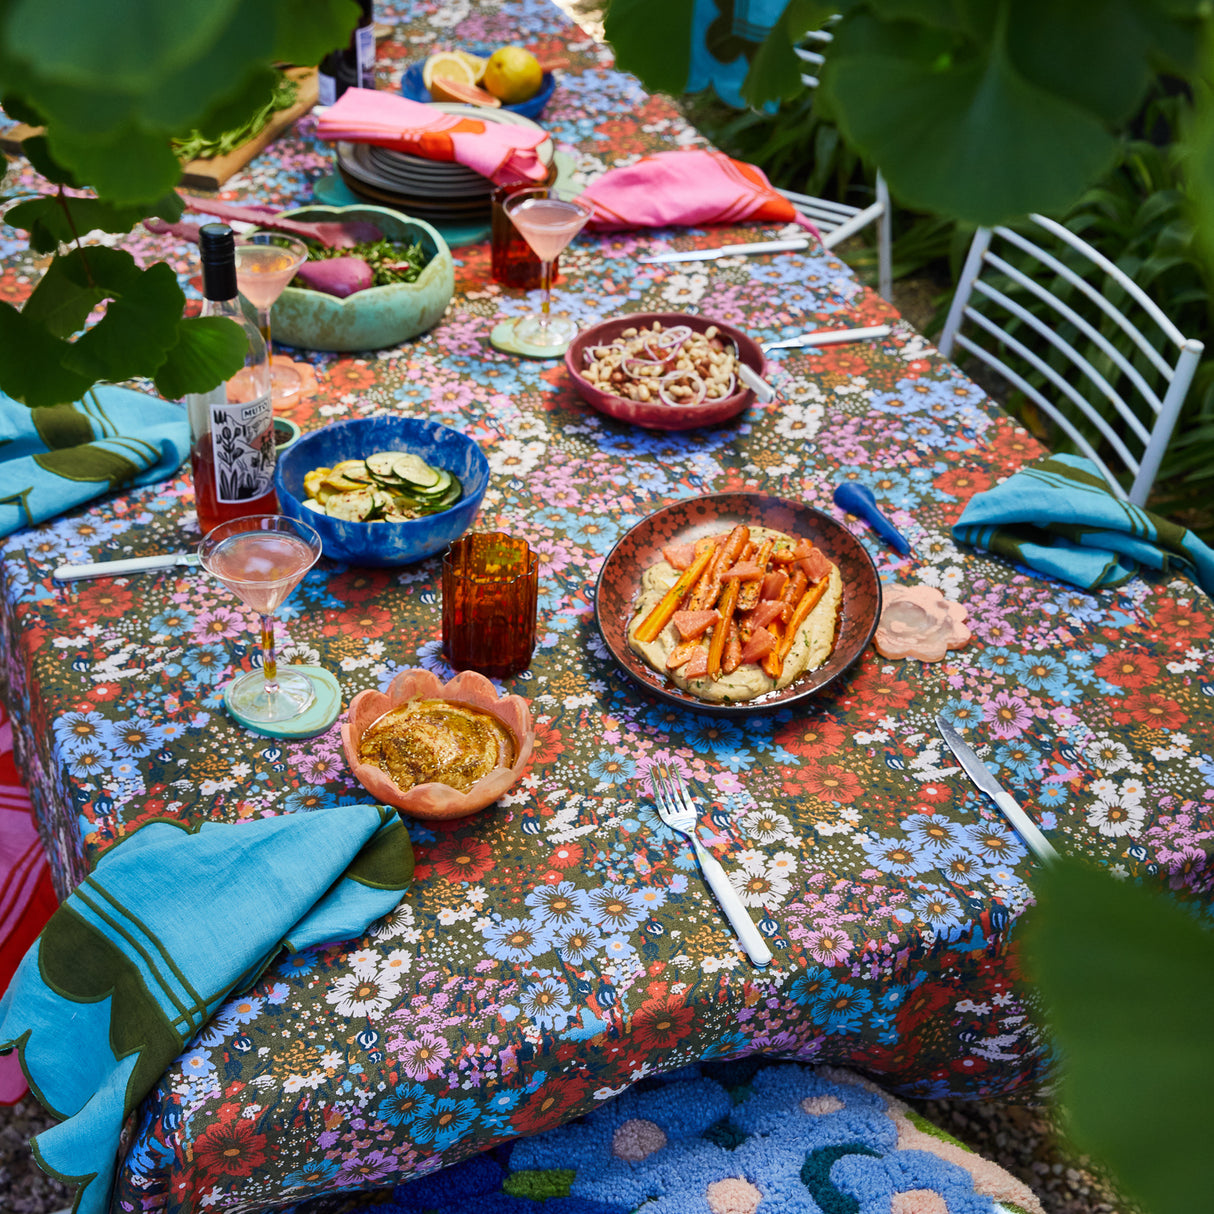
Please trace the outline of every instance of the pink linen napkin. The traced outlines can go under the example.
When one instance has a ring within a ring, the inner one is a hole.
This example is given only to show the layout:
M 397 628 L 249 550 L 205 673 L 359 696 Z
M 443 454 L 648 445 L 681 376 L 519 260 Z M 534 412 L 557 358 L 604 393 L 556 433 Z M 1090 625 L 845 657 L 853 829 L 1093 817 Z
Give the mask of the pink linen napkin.
M 378 90 L 350 88 L 318 119 L 317 134 L 325 141 L 345 140 L 368 143 L 432 160 L 457 162 L 499 184 L 515 183 L 520 180 L 543 181 L 548 170 L 541 162 L 535 149 L 549 137 L 538 127 L 499 123 L 463 115 L 446 113 L 429 104 L 412 101 L 398 94 Z
M 815 226 L 772 188 L 762 170 L 714 150 L 685 149 L 658 153 L 629 166 L 609 169 L 585 190 L 581 197 L 594 206 L 594 215 L 587 226 L 593 230 L 610 231 L 641 227 L 690 226 L 739 223 L 750 219 L 777 223 L 796 222 L 818 236 Z

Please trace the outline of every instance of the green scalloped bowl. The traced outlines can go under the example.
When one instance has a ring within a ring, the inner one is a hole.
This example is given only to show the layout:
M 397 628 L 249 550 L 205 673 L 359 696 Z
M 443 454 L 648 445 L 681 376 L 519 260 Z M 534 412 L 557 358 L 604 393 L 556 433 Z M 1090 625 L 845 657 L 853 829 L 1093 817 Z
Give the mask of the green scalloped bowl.
M 283 212 L 283 217 L 305 220 L 363 219 L 376 223 L 388 239 L 403 242 L 421 241 L 430 258 L 417 281 L 370 288 L 343 298 L 308 289 L 287 286 L 271 308 L 271 332 L 276 342 L 303 349 L 340 352 L 375 350 L 397 345 L 432 328 L 442 317 L 454 292 L 454 263 L 448 246 L 438 231 L 428 223 L 384 207 L 359 205 L 340 207 L 310 206 Z

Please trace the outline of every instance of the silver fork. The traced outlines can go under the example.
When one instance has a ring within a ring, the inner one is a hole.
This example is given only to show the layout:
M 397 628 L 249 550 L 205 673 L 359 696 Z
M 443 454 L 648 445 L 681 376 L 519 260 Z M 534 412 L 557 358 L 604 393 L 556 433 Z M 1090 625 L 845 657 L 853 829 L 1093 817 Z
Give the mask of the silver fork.
M 701 843 L 696 833 L 698 813 L 681 776 L 662 763 L 649 768 L 650 783 L 659 816 L 668 827 L 685 835 L 690 840 L 704 878 L 751 960 L 756 966 L 765 966 L 773 960 L 773 955 L 723 868 L 716 859 Z

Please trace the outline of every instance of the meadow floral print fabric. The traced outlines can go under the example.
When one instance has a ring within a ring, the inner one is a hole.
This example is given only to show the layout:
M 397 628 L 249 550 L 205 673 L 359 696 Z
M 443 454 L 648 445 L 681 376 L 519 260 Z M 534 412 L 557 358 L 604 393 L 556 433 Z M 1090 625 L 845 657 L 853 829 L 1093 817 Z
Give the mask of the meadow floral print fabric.
M 1191 582 L 1153 578 L 1091 595 L 954 544 L 949 531 L 968 499 L 1041 454 L 1041 448 L 905 323 L 886 341 L 775 355 L 769 372 L 780 398 L 716 429 L 654 435 L 598 416 L 577 397 L 562 366 L 499 355 L 486 340 L 496 319 L 528 310 L 527 297 L 492 284 L 484 242 L 456 247 L 457 296 L 442 323 L 415 342 L 366 356 L 311 355 L 319 388 L 294 414 L 304 427 L 385 411 L 437 418 L 477 439 L 494 473 L 476 527 L 519 533 L 541 554 L 539 641 L 530 671 L 504 685 L 530 700 L 538 734 L 529 773 L 493 810 L 438 828 L 410 822 L 418 869 L 409 896 L 363 938 L 289 956 L 216 1016 L 172 1067 L 131 1128 L 115 1201 L 120 1211 L 253 1211 L 338 1189 L 385 1187 L 595 1110 L 643 1077 L 701 1061 L 762 1053 L 854 1068 L 901 1095 L 1027 1092 L 1051 1071 L 1015 955 L 1018 923 L 1031 901 L 1032 866 L 1019 839 L 957 769 L 933 728 L 940 711 L 978 747 L 1056 846 L 1208 907 L 1214 830 L 1214 610 Z M 333 731 L 306 742 L 276 742 L 241 731 L 222 712 L 220 690 L 256 653 L 250 618 L 219 584 L 191 571 L 58 586 L 50 575 L 58 563 L 190 549 L 198 541 L 190 482 L 183 475 L 9 537 L 2 549 L 4 656 L 19 745 L 61 889 L 70 888 L 114 842 L 153 817 L 239 819 L 361 802 Z M 629 527 L 669 500 L 748 488 L 800 500 L 840 517 L 830 495 L 840 479 L 863 481 L 913 544 L 914 557 L 899 558 L 856 523 L 886 582 L 931 584 L 967 608 L 973 641 L 938 664 L 882 660 L 871 650 L 806 711 L 724 721 L 650 700 L 613 663 L 594 625 L 594 584 L 606 554 Z M 637 262 L 648 251 L 778 235 L 756 227 L 580 236 L 562 256 L 558 302 L 584 324 L 625 311 L 699 309 L 768 340 L 808 329 L 897 322 L 890 307 L 823 252 L 658 267 Z M 394 87 L 405 65 L 441 45 L 488 49 L 512 41 L 572 60 L 542 120 L 585 178 L 660 148 L 703 145 L 668 101 L 649 97 L 554 9 L 536 0 L 478 7 L 463 1 L 377 8 L 397 34 L 380 48 L 381 87 Z M 348 698 L 418 664 L 450 677 L 441 655 L 438 559 L 391 571 L 318 564 L 279 613 L 279 654 L 332 669 Z M 693 781 L 703 809 L 699 834 L 721 859 L 771 944 L 775 964 L 753 970 L 701 880 L 689 848 L 656 818 L 645 776 L 652 762 L 668 761 Z M 300 204 L 333 161 L 306 120 L 228 184 L 225 198 Z M 21 299 L 37 269 L 22 247 L 7 247 L 0 296 Z M 130 242 L 144 258 L 168 257 L 188 284 L 197 272 L 191 251 L 147 234 Z

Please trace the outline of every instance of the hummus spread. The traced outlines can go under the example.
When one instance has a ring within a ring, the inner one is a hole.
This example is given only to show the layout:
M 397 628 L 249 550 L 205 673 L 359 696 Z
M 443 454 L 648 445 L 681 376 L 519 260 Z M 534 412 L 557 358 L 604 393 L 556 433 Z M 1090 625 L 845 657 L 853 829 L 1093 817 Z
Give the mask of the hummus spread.
M 666 659 L 680 639 L 674 623 L 668 622 L 652 643 L 635 640 L 635 630 L 679 578 L 681 572 L 664 559 L 646 570 L 642 577 L 642 587 L 627 633 L 630 647 L 651 667 L 683 690 L 705 701 L 717 703 L 745 702 L 787 686 L 807 671 L 815 669 L 825 662 L 834 648 L 838 616 L 842 598 L 842 579 L 837 566 L 831 564 L 827 590 L 797 631 L 778 680 L 773 678 L 757 663 L 745 663 L 729 674 L 723 672 L 717 677 L 688 678 L 681 668 L 667 670 Z M 792 542 L 784 533 L 761 527 L 749 527 L 751 539 L 760 543 L 767 538 Z
M 398 787 L 405 791 L 421 783 L 440 783 L 465 792 L 495 768 L 512 766 L 516 746 L 512 734 L 497 717 L 476 708 L 443 700 L 423 699 L 409 702 L 384 714 L 367 727 L 358 744 L 359 761 L 380 767 Z

